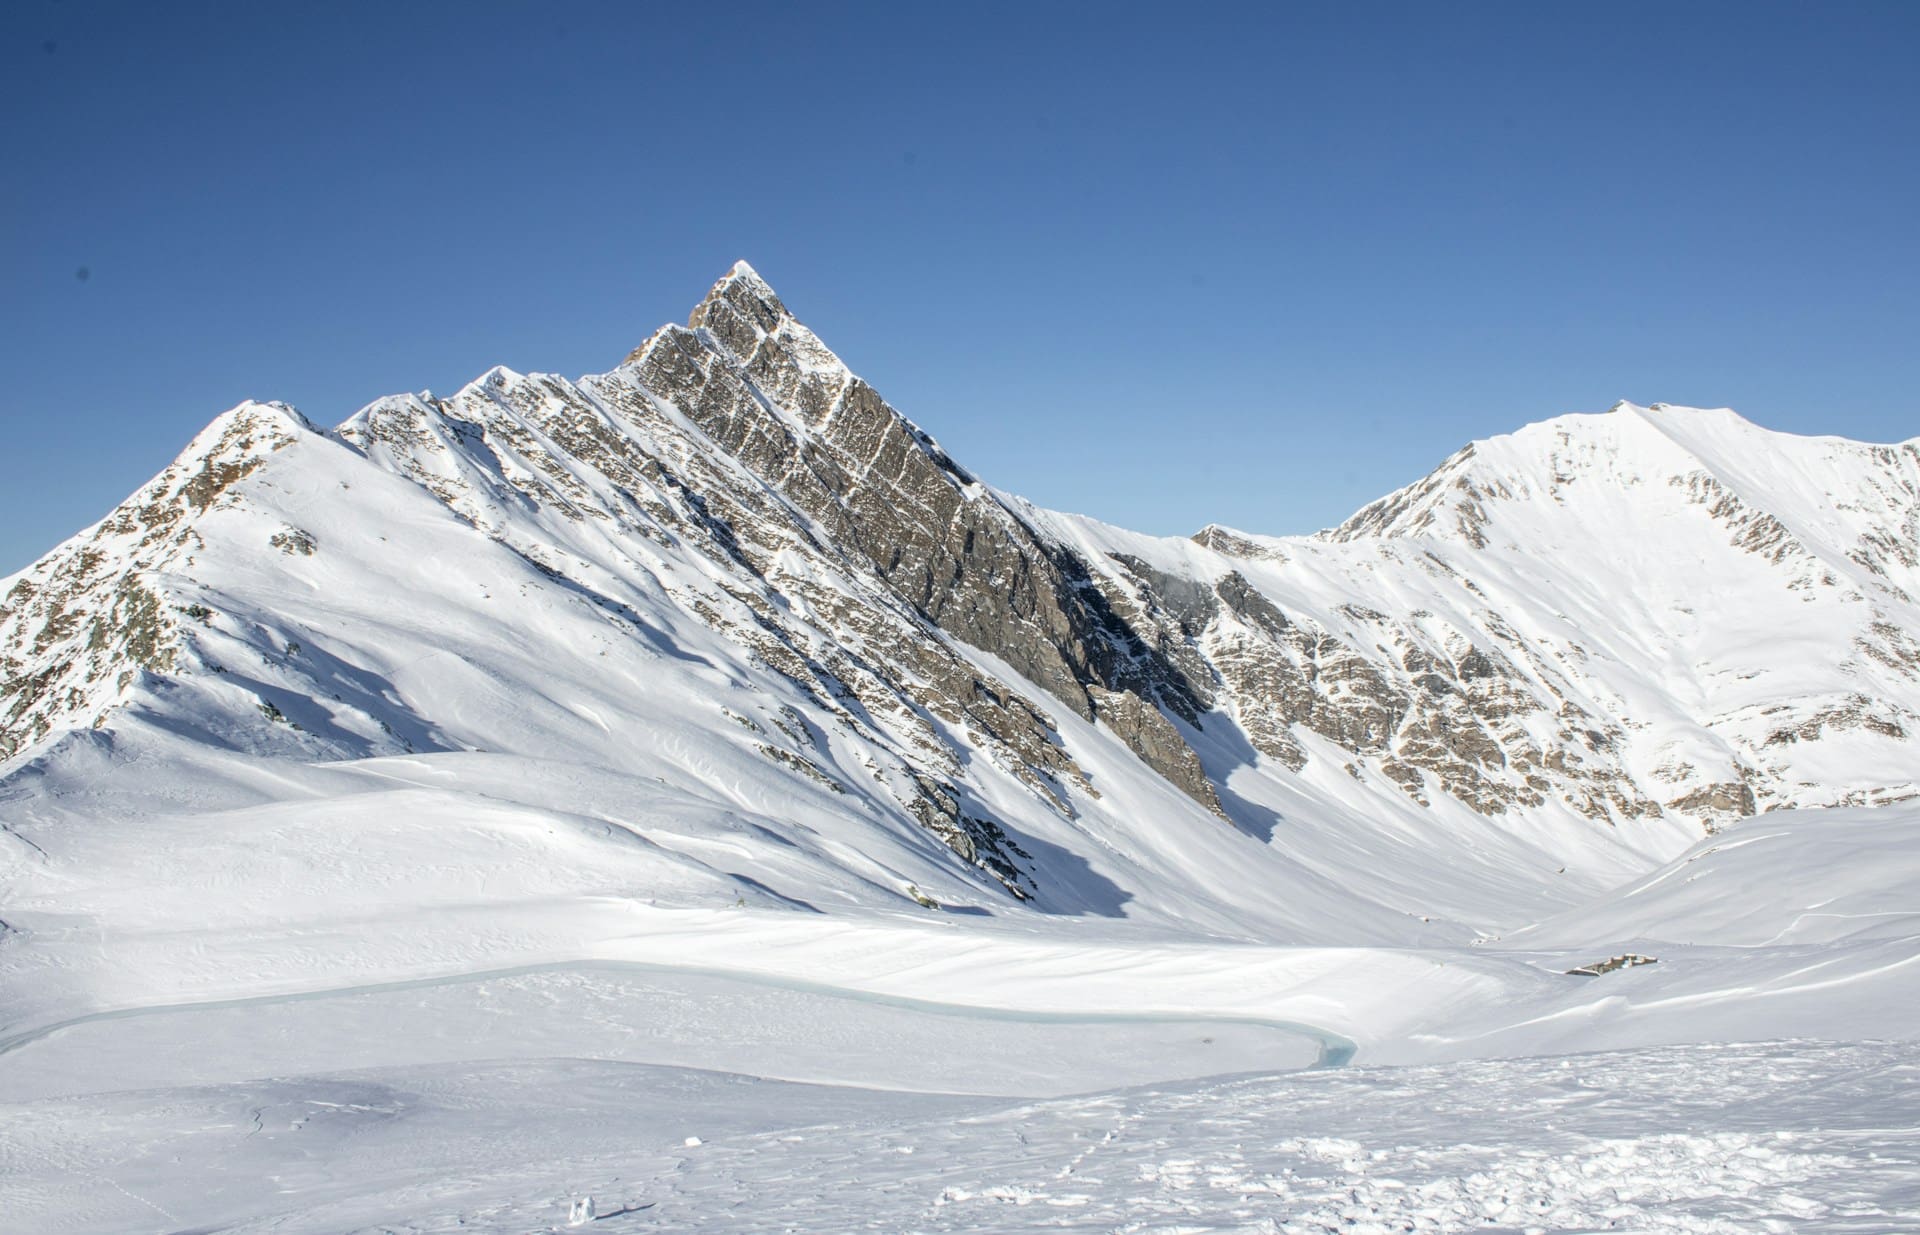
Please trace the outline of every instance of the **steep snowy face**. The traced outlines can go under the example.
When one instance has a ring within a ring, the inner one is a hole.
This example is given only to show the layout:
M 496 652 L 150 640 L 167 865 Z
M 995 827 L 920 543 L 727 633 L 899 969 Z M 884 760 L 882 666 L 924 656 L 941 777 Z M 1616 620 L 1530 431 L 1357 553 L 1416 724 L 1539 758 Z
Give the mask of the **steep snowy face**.
M 1009 897 L 1052 912 L 1141 915 L 1268 938 L 1393 940 L 1547 912 L 1678 852 L 1707 828 L 1778 805 L 1872 804 L 1911 796 L 1920 640 L 1916 449 L 1783 437 L 1719 412 L 1632 408 L 1547 422 L 1464 450 L 1430 476 L 1316 538 L 1274 539 L 1211 527 L 1191 540 L 1150 538 L 1038 508 L 979 483 L 851 372 L 744 262 L 717 283 L 684 326 L 663 327 L 610 372 L 574 380 L 494 369 L 453 395 L 382 398 L 329 432 L 276 405 L 246 404 L 215 421 L 161 476 L 108 517 L 0 588 L 0 760 L 45 795 L 92 793 L 103 760 L 180 768 L 226 810 L 302 813 L 340 797 L 340 817 L 374 818 L 367 784 L 401 782 L 423 818 L 492 820 L 519 839 L 526 817 L 615 839 L 549 858 L 663 895 L 807 907 L 827 893 L 853 903 Z

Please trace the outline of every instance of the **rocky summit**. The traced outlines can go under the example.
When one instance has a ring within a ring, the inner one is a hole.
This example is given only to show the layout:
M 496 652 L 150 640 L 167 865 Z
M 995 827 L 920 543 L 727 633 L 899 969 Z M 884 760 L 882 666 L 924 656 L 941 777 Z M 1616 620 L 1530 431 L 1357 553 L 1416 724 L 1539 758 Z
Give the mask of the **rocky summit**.
M 494 368 L 455 394 L 385 397 L 329 430 L 278 404 L 247 403 L 217 418 L 170 467 L 103 519 L 0 587 L 0 772 L 50 820 L 68 808 L 157 821 L 172 808 L 138 767 L 194 768 L 201 809 L 294 813 L 323 801 L 336 821 L 430 800 L 520 812 L 574 838 L 541 860 L 596 868 L 631 894 L 811 907 L 824 896 L 887 904 L 1008 906 L 1059 914 L 1155 914 L 1283 939 L 1467 937 L 1607 887 L 1742 817 L 1789 807 L 1877 805 L 1920 796 L 1920 442 L 1884 446 L 1770 433 L 1725 410 L 1630 406 L 1556 418 L 1463 449 L 1428 476 L 1313 537 L 1268 537 L 1212 526 L 1186 540 L 1150 537 L 1037 507 L 981 483 L 851 370 L 742 262 L 679 324 L 662 328 L 608 372 L 573 380 Z

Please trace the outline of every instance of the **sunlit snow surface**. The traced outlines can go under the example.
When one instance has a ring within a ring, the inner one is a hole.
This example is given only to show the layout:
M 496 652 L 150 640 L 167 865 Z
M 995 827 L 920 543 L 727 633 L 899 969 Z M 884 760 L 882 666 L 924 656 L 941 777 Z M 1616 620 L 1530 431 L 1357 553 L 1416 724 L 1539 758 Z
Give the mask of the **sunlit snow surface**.
M 1033 1101 L 797 1085 L 716 1073 L 578 1059 L 375 1070 L 65 1099 L 0 1110 L 0 1152 L 9 1229 L 22 1231 L 219 1229 L 292 1232 L 544 1231 L 563 1225 L 571 1202 L 593 1197 L 597 1231 L 949 1231 L 986 1230 L 1336 1232 L 1462 1231 L 1887 1232 L 1912 1230 L 1920 1216 L 1920 1134 L 1911 1115 L 1920 1055 L 1911 1045 L 1794 1043 L 1679 1048 L 1395 1069 L 1361 1069 L 1225 1078 Z
M 258 976 L 214 978 L 288 943 L 160 936 L 151 955 L 175 958 L 119 1004 L 0 1040 L 0 1229 L 12 1231 L 550 1231 L 591 1196 L 595 1231 L 1461 1231 L 1890 1232 L 1920 1229 L 1920 1044 L 1826 1039 L 1910 1037 L 1920 955 L 1909 932 L 1913 814 L 1885 809 L 1773 816 L 1721 836 L 1591 907 L 1505 939 L 1457 949 L 1287 948 L 1197 941 L 1119 924 L 577 905 L 552 919 L 546 946 L 596 954 L 475 974 L 432 912 L 397 933 L 438 942 L 437 974 L 242 994 Z M 1563 969 L 1630 946 L 1659 953 L 1659 963 L 1583 979 Z M 377 934 L 338 921 L 322 935 L 353 956 Z M 1608 1042 L 1677 1044 L 1594 1054 Z

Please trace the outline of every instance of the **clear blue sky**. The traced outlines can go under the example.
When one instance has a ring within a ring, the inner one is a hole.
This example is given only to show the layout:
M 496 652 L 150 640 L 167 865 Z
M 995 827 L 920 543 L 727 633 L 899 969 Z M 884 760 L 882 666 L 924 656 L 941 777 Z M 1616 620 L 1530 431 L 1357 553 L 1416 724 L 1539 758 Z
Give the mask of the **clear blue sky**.
M 0 18 L 0 412 L 8 460 L 0 490 L 0 572 L 18 568 L 134 490 L 214 414 L 246 397 L 286 399 L 328 424 L 384 392 L 455 388 L 493 363 L 572 375 L 603 370 L 745 256 L 850 364 L 982 476 L 1041 502 L 1159 533 L 1187 533 L 1212 520 L 1274 533 L 1312 530 L 1424 472 L 1463 441 L 1619 399 L 1733 406 L 1769 427 L 1894 441 L 1920 433 L 1920 4 L 1032 5 L 219 5 L 12 0 Z

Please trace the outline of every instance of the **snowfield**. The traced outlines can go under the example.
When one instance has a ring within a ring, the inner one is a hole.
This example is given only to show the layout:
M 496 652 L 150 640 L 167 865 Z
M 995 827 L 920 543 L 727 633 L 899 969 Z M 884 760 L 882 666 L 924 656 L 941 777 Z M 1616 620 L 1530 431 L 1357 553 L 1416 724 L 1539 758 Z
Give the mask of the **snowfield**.
M 1917 815 L 1885 809 L 1756 818 L 1587 908 L 1499 940 L 1454 949 L 1302 948 L 1188 938 L 1122 921 L 800 913 L 774 908 L 665 909 L 635 904 L 528 905 L 482 944 L 482 916 L 439 910 L 274 933 L 164 930 L 115 942 L 116 1006 L 17 1031 L 0 1043 L 0 1210 L 6 1231 L 540 1231 L 564 1227 L 570 1205 L 594 1198 L 593 1230 L 1588 1231 L 1895 1231 L 1920 1229 L 1920 1046 L 1910 1040 L 1920 993 L 1920 944 L 1901 905 Z M 44 969 L 107 972 L 98 939 L 34 940 Z M 377 962 L 383 980 L 321 986 L 316 948 L 330 965 Z M 1565 970 L 1637 949 L 1658 961 L 1586 978 Z M 512 943 L 522 965 L 473 971 L 474 949 Z
M 1725 411 L 1623 405 L 1479 443 L 1320 536 L 1154 538 L 1034 507 L 971 478 L 857 378 L 743 264 L 615 371 L 575 381 L 494 369 L 452 397 L 396 396 L 326 431 L 279 404 L 234 408 L 121 508 L 0 587 L 0 1232 L 360 1231 L 1920 1232 L 1920 449 L 1773 435 Z
M 1365 1068 L 1230 1077 L 1039 1100 L 948 1096 L 770 1081 L 726 1073 L 579 1059 L 360 1071 L 59 1099 L 0 1109 L 9 1229 L 326 1232 L 544 1231 L 564 1228 L 571 1205 L 590 1197 L 597 1231 L 874 1231 L 1441 1232 L 1893 1232 L 1913 1230 L 1920 1212 L 1920 1134 L 1911 1115 L 1920 1055 L 1910 1044 L 1783 1043 L 1689 1047 L 1390 1069 Z

